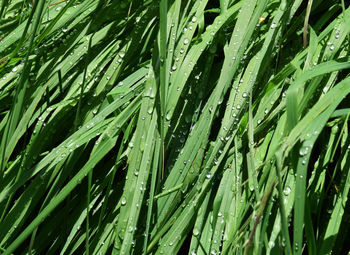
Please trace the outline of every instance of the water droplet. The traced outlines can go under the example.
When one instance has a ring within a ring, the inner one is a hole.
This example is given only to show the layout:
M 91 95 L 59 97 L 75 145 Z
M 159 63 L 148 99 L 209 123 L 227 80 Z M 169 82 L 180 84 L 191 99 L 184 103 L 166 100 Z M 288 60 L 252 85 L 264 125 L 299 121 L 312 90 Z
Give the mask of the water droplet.
M 88 123 L 86 127 L 87 129 L 91 129 L 94 125 L 94 124 L 95 123 L 92 122 Z
M 243 98 L 246 98 L 248 96 L 246 92 L 245 91 L 242 95 Z
M 177 68 L 177 66 L 175 65 L 172 66 L 172 71 L 175 71 Z
M 271 24 L 271 29 L 273 29 L 277 27 L 278 26 L 274 23 Z
M 291 188 L 288 186 L 284 188 L 286 189 L 283 190 L 284 195 L 288 196 L 291 192 Z
M 305 146 L 306 147 L 302 147 L 299 152 L 300 157 L 301 156 L 304 156 L 308 153 L 309 149 L 309 147 Z
M 193 16 L 191 21 L 194 23 L 198 20 L 197 19 L 195 15 L 194 18 Z
M 17 67 L 13 67 L 12 72 L 16 72 L 17 71 Z
M 166 116 L 166 120 L 169 121 L 171 118 L 171 112 L 169 111 Z
M 185 38 L 183 42 L 185 46 L 186 45 L 189 43 L 189 39 Z
M 206 176 L 207 179 L 211 179 L 212 177 L 211 173 L 207 173 Z
M 121 51 L 119 54 L 119 57 L 122 58 L 125 56 L 125 52 Z

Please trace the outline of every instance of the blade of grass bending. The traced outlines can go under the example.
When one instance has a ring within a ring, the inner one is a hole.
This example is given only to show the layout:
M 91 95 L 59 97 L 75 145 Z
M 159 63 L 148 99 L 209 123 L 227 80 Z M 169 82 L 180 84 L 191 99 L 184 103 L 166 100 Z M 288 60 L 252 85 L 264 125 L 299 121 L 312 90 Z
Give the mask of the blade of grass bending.
M 320 114 L 334 103 L 338 104 L 342 101 L 343 97 L 350 93 L 350 78 L 346 78 L 339 83 L 333 88 L 313 106 L 308 112 L 297 124 L 290 133 L 285 142 L 286 149 L 285 153 L 288 153 L 292 147 L 296 144 L 298 140 L 309 124 Z M 341 66 L 350 68 L 350 63 Z M 287 110 L 288 112 L 288 107 Z
M 22 114 L 24 101 L 26 93 L 26 88 L 25 84 L 27 75 L 28 75 L 27 71 L 32 67 L 29 60 L 29 56 L 31 52 L 30 50 L 33 46 L 34 40 L 41 18 L 45 2 L 44 0 L 40 0 L 38 3 L 39 8 L 37 12 L 38 12 L 35 20 L 33 26 L 33 32 L 29 44 L 29 49 L 25 58 L 24 63 L 23 69 L 18 83 L 16 89 L 16 103 L 14 103 L 11 112 L 9 120 L 5 128 L 5 131 L 1 141 L 1 148 L 3 148 L 0 157 L 1 157 L 0 166 L 0 182 L 3 177 L 3 171 L 8 159 L 6 159 L 4 154 L 8 139 L 11 137 L 17 125 Z
M 328 120 L 330 116 L 340 102 L 335 101 L 324 112 L 316 117 L 313 122 L 309 124 L 309 126 L 303 130 L 303 134 L 305 134 L 304 141 L 301 146 L 299 151 L 297 151 L 298 155 L 298 160 L 296 172 L 295 197 L 294 213 L 293 240 L 293 248 L 294 254 L 302 254 L 303 246 L 303 232 L 305 217 L 305 202 L 307 193 L 306 192 L 306 186 L 307 170 L 308 164 L 313 146 L 318 136 Z
M 117 138 L 113 137 L 108 137 L 108 139 L 101 139 L 99 145 L 90 157 L 88 161 L 84 166 L 62 189 L 50 202 L 35 219 L 33 219 L 29 225 L 24 230 L 7 248 L 6 252 L 3 253 L 3 255 L 8 255 L 15 251 L 21 243 L 25 241 L 27 237 L 31 234 L 33 230 L 41 224 L 50 214 L 70 193 L 81 181 L 98 162 L 113 148 Z M 118 133 L 120 130 L 120 125 L 125 123 L 130 117 L 138 107 L 139 102 L 134 100 L 116 119 L 117 122 L 120 123 L 117 127 L 115 126 L 111 127 L 110 130 L 105 130 L 107 131 L 102 134 L 107 136 L 111 133 Z
M 334 207 L 329 221 L 327 227 L 325 234 L 320 238 L 321 246 L 319 250 L 319 254 L 327 254 L 331 252 L 334 245 L 337 237 L 339 234 L 339 230 L 341 227 L 341 223 L 343 219 L 349 192 L 350 186 L 350 155 L 348 147 L 349 145 L 349 141 L 343 150 L 344 155 L 338 164 L 342 171 L 341 175 L 341 179 L 340 186 L 336 195 L 335 194 L 336 199 Z

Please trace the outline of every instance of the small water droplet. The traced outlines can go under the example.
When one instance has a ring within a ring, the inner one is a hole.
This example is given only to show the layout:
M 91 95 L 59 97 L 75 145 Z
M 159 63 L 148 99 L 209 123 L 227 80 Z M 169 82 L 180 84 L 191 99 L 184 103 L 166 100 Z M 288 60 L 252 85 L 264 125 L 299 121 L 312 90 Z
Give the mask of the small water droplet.
M 288 196 L 291 192 L 291 188 L 288 186 L 284 188 L 286 189 L 283 190 L 284 195 Z
M 120 53 L 119 51 L 119 57 L 122 58 L 125 56 L 125 52 L 121 51 Z

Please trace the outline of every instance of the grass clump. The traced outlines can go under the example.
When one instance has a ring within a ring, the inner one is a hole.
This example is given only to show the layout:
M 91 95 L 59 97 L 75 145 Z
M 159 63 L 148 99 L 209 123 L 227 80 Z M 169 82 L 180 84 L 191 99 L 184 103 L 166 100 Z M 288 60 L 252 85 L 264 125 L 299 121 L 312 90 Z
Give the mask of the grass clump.
M 347 244 L 350 213 L 347 201 L 350 185 L 349 95 L 350 91 L 349 69 L 350 15 L 349 4 L 342 1 L 323 1 L 223 0 L 99 1 L 89 0 L 51 1 L 39 0 L 31 1 L 14 0 L 1 2 L 0 20 L 0 254 L 293 254 L 348 254 Z

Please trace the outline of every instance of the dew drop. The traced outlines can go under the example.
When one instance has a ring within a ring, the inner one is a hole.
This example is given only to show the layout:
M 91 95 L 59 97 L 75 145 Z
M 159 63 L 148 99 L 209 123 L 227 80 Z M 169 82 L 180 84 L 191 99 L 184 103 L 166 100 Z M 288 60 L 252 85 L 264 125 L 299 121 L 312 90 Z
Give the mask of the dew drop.
M 284 188 L 286 189 L 283 190 L 284 195 L 288 196 L 291 192 L 291 188 L 288 186 Z
M 207 173 L 206 176 L 207 179 L 211 179 L 212 177 L 211 173 Z
M 119 54 L 119 57 L 122 58 L 125 56 L 125 52 L 121 51 Z

